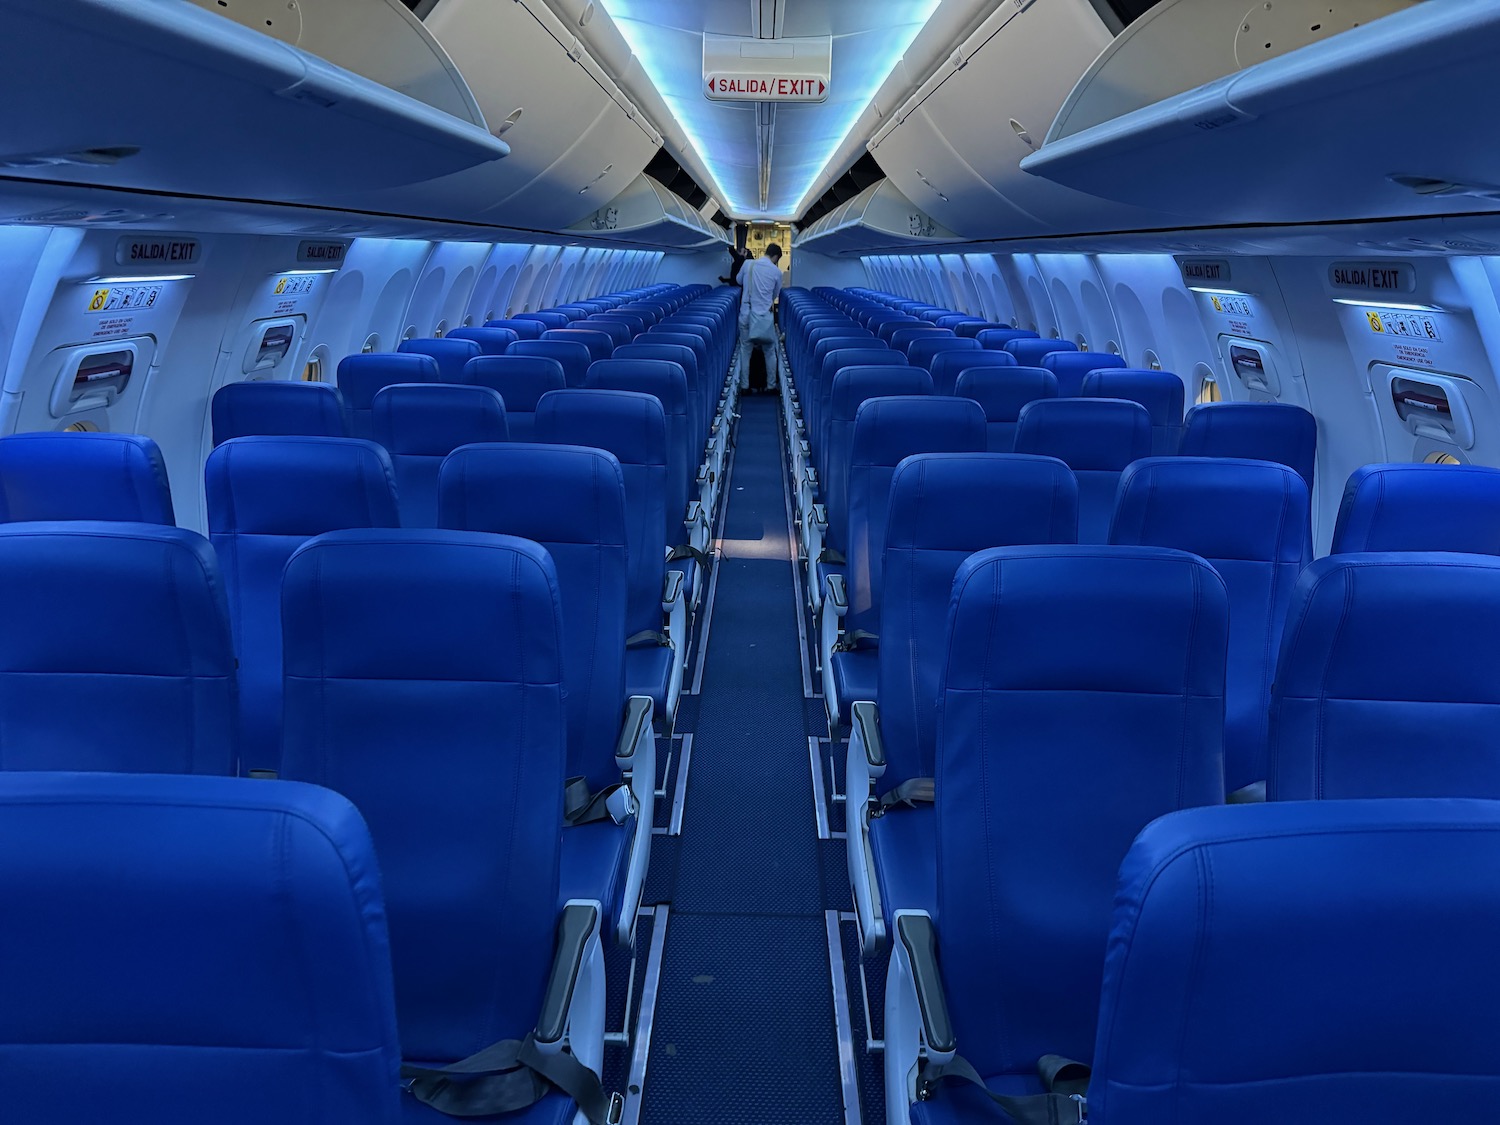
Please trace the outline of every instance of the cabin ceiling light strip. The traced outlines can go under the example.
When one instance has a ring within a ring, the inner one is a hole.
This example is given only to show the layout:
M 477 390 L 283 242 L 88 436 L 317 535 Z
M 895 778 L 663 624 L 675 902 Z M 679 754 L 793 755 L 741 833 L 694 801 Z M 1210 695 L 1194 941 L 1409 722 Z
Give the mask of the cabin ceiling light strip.
M 140 284 L 192 280 L 196 275 L 186 274 L 174 275 L 151 275 L 96 277 L 88 280 L 87 284 Z
M 1191 291 L 1205 294 L 1235 296 L 1246 296 L 1250 295 L 1240 291 L 1221 288 L 1215 288 L 1195 286 L 1186 287 Z
M 1439 312 L 1445 311 L 1442 307 L 1429 304 L 1421 304 L 1401 303 L 1371 299 L 1333 298 L 1336 303 L 1351 306 L 1406 311 Z

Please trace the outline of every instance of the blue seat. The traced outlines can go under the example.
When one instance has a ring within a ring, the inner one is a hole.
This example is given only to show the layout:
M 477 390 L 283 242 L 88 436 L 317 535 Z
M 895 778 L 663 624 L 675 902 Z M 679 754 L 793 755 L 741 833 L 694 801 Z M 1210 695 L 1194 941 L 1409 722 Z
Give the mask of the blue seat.
M 572 327 L 564 329 L 550 329 L 540 337 L 544 341 L 574 342 L 583 344 L 589 350 L 591 362 L 608 359 L 614 349 L 614 340 L 608 331 Z
M 830 536 L 826 544 L 841 553 L 846 549 L 844 520 L 847 514 L 847 485 L 850 454 L 856 419 L 860 406 L 869 399 L 899 395 L 931 395 L 931 377 L 921 368 L 898 365 L 861 365 L 838 368 L 831 381 L 828 409 L 814 451 L 814 459 L 822 484 L 821 494 L 829 514 Z
M 1046 356 L 1055 352 L 1078 352 L 1077 344 L 1059 339 L 1041 339 L 1034 336 L 1012 336 L 1004 341 L 1001 348 L 1014 356 L 1020 366 L 1046 366 L 1043 362 Z M 989 346 L 989 338 L 981 337 L 981 342 Z
M 346 422 L 342 399 L 336 387 L 325 383 L 311 383 L 298 380 L 256 380 L 227 383 L 214 393 L 211 403 L 212 444 L 216 445 L 235 437 L 261 435 L 346 436 Z
M 437 361 L 430 355 L 414 353 L 402 354 L 373 353 L 347 356 L 337 366 L 337 383 L 347 411 L 349 437 L 369 439 L 373 433 L 372 411 L 374 396 L 384 387 L 399 383 L 440 382 Z
M 1041 368 L 1016 366 L 1012 364 L 969 368 L 960 374 L 955 389 L 955 395 L 977 401 L 985 413 L 987 422 L 988 448 L 990 452 L 1008 453 L 1014 450 L 1016 430 L 1021 411 L 1032 401 L 1055 398 L 1058 394 L 1056 378 L 1051 372 Z M 1005 355 L 1009 353 L 996 352 L 983 354 Z
M 931 327 L 917 318 L 909 315 L 897 317 L 882 321 L 874 327 L 878 339 L 890 346 L 894 335 L 898 331 L 914 328 L 926 329 Z
M 470 361 L 465 367 L 464 382 L 469 385 L 488 388 L 498 393 L 503 401 L 505 418 L 510 441 L 529 441 L 533 439 L 536 407 L 541 398 L 550 391 L 565 388 L 566 380 L 562 366 L 555 360 L 539 356 L 482 356 Z
M 658 398 L 638 392 L 576 389 L 548 393 L 538 408 L 535 439 L 543 443 L 604 449 L 616 457 L 624 478 L 627 526 L 628 590 L 626 620 L 626 694 L 650 697 L 663 730 L 670 733 L 677 710 L 687 645 L 687 623 L 682 572 L 672 571 L 670 581 L 666 562 L 669 528 L 666 503 L 668 447 L 666 418 Z
M 890 915 L 876 904 L 930 905 L 935 891 L 936 828 L 930 804 L 902 804 L 902 787 L 934 775 L 938 689 L 947 638 L 947 611 L 957 567 L 972 553 L 995 546 L 1074 542 L 1077 523 L 1076 487 L 1071 471 L 1056 459 L 982 453 L 919 454 L 901 461 L 891 480 L 878 648 L 835 653 L 835 661 L 875 656 L 875 695 L 856 697 L 846 773 L 849 817 L 846 859 L 868 949 L 887 928 Z M 876 699 L 885 752 L 884 766 L 870 766 L 861 715 L 867 698 Z M 867 814 L 869 796 L 882 797 L 881 817 Z M 868 848 L 874 861 L 873 876 L 864 858 Z
M 363 821 L 345 799 L 321 789 L 226 778 L 35 773 L 0 776 L 0 895 L 23 924 L 7 925 L 0 983 L 5 1000 L 6 1065 L 0 1069 L 0 1097 L 8 1119 L 31 1125 L 71 1125 L 76 1122 L 214 1122 L 219 1125 L 338 1121 L 393 1125 L 399 1120 L 398 1039 L 380 875 Z
M 153 440 L 139 435 L 90 432 L 37 431 L 0 436 L 0 522 L 79 520 L 111 520 L 172 525 L 175 521 L 166 468 L 159 448 Z
M 650 325 L 645 314 L 609 310 L 587 318 L 586 323 L 606 323 L 623 326 L 627 333 L 623 341 L 616 336 L 616 347 L 630 343 L 634 337 L 646 331 Z
M 239 671 L 240 743 L 242 767 L 247 770 L 277 770 L 280 749 L 282 660 L 281 583 L 287 560 L 303 542 L 327 531 L 349 528 L 396 527 L 399 521 L 393 471 L 388 455 L 380 445 L 363 439 L 284 437 L 237 437 L 212 450 L 205 467 L 209 535 L 222 568 Z
M 407 527 L 436 527 L 437 523 L 439 469 L 444 459 L 455 449 L 467 444 L 509 441 L 506 407 L 499 393 L 485 386 L 445 384 L 398 384 L 382 389 L 375 398 L 373 413 L 374 439 L 387 450 L 393 467 L 400 524 Z M 473 362 L 504 357 L 480 357 Z
M 956 338 L 950 331 L 937 328 L 933 325 L 925 323 L 901 328 L 895 331 L 890 338 L 890 347 L 908 356 L 910 362 L 910 349 L 919 341 L 951 340 Z
M 588 330 L 603 332 L 609 336 L 612 342 L 612 348 L 628 344 L 638 332 L 645 329 L 636 329 L 629 321 L 594 316 L 590 316 L 584 320 L 577 322 L 579 326 Z
M 635 701 L 627 701 L 625 675 L 629 575 L 626 500 L 623 472 L 614 455 L 596 448 L 535 444 L 470 445 L 452 453 L 443 466 L 440 481 L 440 519 L 444 527 L 517 536 L 538 543 L 552 557 L 562 610 L 564 679 L 567 707 L 567 774 L 582 779 L 591 793 L 601 793 L 620 782 L 622 770 L 632 769 L 631 785 L 641 811 L 619 824 L 609 818 L 568 827 L 564 835 L 562 896 L 600 900 L 621 943 L 629 943 L 649 856 L 655 783 L 650 701 L 645 699 L 644 732 Z
M 402 341 L 398 350 L 401 354 L 421 354 L 431 356 L 438 365 L 438 377 L 436 381 L 451 383 L 459 383 L 464 365 L 471 359 L 486 352 L 472 339 L 445 338 L 415 338 Z
M 588 347 L 581 342 L 562 340 L 538 340 L 520 340 L 508 350 L 507 357 L 533 357 L 550 359 L 560 364 L 564 372 L 566 387 L 583 387 L 588 368 L 592 360 Z
M 510 537 L 428 529 L 354 530 L 321 536 L 302 546 L 287 564 L 284 586 L 286 735 L 284 773 L 342 793 L 360 810 L 375 843 L 389 924 L 396 1007 L 404 1058 L 421 1066 L 446 1066 L 504 1038 L 523 1038 L 535 1029 L 552 970 L 560 907 L 570 897 L 560 879 L 566 725 L 562 617 L 557 576 L 544 548 Z M 602 1044 L 602 961 L 597 940 L 602 914 L 597 904 L 579 905 L 586 928 L 572 994 L 572 1048 L 584 1065 L 598 1069 Z M 572 1105 L 554 1093 L 523 1118 L 559 1123 L 572 1118 Z M 408 1098 L 402 1120 L 438 1122 L 444 1117 Z
M 1193 552 L 1212 564 L 1225 582 L 1230 606 L 1224 742 L 1226 784 L 1230 792 L 1265 780 L 1270 690 L 1286 612 L 1298 575 L 1310 557 L 1307 486 L 1291 468 L 1268 462 L 1233 459 L 1154 457 L 1136 461 L 1122 473 L 1109 541 L 1116 544 L 1170 547 Z
M 940 317 L 934 321 L 937 327 L 951 329 L 957 333 L 958 326 L 966 324 L 981 325 L 987 326 L 991 323 L 980 317 L 959 313 L 953 313 Z M 973 334 L 969 334 L 967 338 L 973 338 Z
M 956 353 L 966 354 L 972 357 L 983 354 L 983 350 L 977 340 L 949 335 L 944 335 L 937 338 L 920 338 L 913 341 L 908 350 L 908 361 L 912 364 L 931 371 L 935 358 Z
M 1257 402 L 1220 403 L 1196 406 L 1189 410 L 1185 419 L 1178 452 L 1184 456 L 1231 457 L 1274 461 L 1296 469 L 1313 493 L 1317 435 L 1315 416 L 1301 407 L 1289 404 Z
M 1014 357 L 1003 351 L 951 349 L 938 351 L 932 358 L 929 369 L 933 379 L 934 394 L 956 395 L 957 379 L 964 371 L 982 367 L 1012 367 L 1016 365 Z
M 866 399 L 858 408 L 849 447 L 842 547 L 846 562 L 824 555 L 811 568 L 821 587 L 819 638 L 825 707 L 831 738 L 835 738 L 853 700 L 868 698 L 876 664 L 874 658 L 834 661 L 835 649 L 869 647 L 862 638 L 878 636 L 890 486 L 895 469 L 905 457 L 922 453 L 985 452 L 986 438 L 983 413 L 975 403 L 964 399 L 914 396 L 891 396 Z
M 1333 538 L 1332 553 L 1380 551 L 1447 551 L 1500 555 L 1500 469 L 1484 466 L 1398 463 L 1367 465 L 1351 474 L 1344 492 Z
M 548 310 L 540 310 L 536 312 L 525 312 L 517 314 L 510 319 L 527 320 L 542 324 L 545 330 L 559 329 L 566 328 L 572 320 L 566 313 Z
M 1146 408 L 1151 418 L 1153 456 L 1172 456 L 1178 452 L 1181 436 L 1184 401 L 1184 387 L 1181 379 L 1175 373 L 1159 370 L 1110 367 L 1091 371 L 1084 376 L 1079 393 L 1082 397 L 1115 398 L 1138 402 Z
M 1079 543 L 1106 543 L 1121 473 L 1132 462 L 1151 454 L 1151 419 L 1141 404 L 1113 399 L 1062 398 L 1037 400 L 1021 408 L 1014 443 L 1014 452 L 1058 457 L 1071 467 L 1079 484 Z
M 521 338 L 519 333 L 512 329 L 485 326 L 487 327 L 461 327 L 450 330 L 444 338 L 452 340 L 468 340 L 478 345 L 482 356 L 500 356 L 505 354 L 510 346 Z
M 1116 875 L 1136 835 L 1156 818 L 1182 808 L 1223 803 L 1221 738 L 1228 606 L 1222 582 L 1207 562 L 1184 552 L 1145 547 L 1019 546 L 986 550 L 969 557 L 956 572 L 941 682 L 935 758 L 936 914 L 894 908 L 895 937 L 886 992 L 886 1088 L 903 1104 L 917 1059 L 922 1010 L 934 1011 L 939 959 L 951 1028 L 928 1049 L 943 1055 L 956 1048 L 993 1090 L 1014 1094 L 1039 1091 L 1037 1062 L 1046 1053 L 1091 1062 Z M 967 1121 L 974 1107 L 995 1111 L 979 1092 L 944 1085 L 912 1109 L 911 1120 L 925 1123 Z M 923 1006 L 917 1005 L 914 978 L 924 972 Z
M 237 754 L 234 653 L 220 568 L 207 541 L 192 531 L 151 524 L 79 521 L 0 525 L 0 579 L 10 598 L 0 628 L 0 766 L 7 770 L 91 770 L 232 775 Z
M 998 326 L 977 328 L 971 334 L 980 341 L 982 347 L 987 350 L 1006 350 L 1006 345 L 1013 340 L 1040 340 L 1039 335 L 1034 331 L 1015 328 L 1004 324 Z M 957 334 L 963 336 L 971 333 L 959 330 Z M 1018 357 L 1017 363 L 1024 362 Z M 1033 365 L 1028 363 L 1023 365 Z
M 1195 810 L 1167 816 L 1146 829 L 1131 848 L 1122 869 L 1105 965 L 1087 1120 L 1105 1125 L 1153 1125 L 1170 1120 L 1299 1125 L 1339 1122 L 1488 1120 L 1500 1115 L 1500 1046 L 1491 1017 L 1500 996 L 1493 949 L 1500 934 L 1500 912 L 1489 879 L 1473 877 L 1500 862 L 1500 811 L 1492 802 L 1408 800 L 1310 803 Z M 1409 987 L 1371 987 L 1379 979 L 1419 982 Z M 947 976 L 950 995 L 962 983 Z
M 1500 797 L 1500 687 L 1484 654 L 1500 626 L 1500 558 L 1487 555 L 1407 552 L 1335 555 L 1315 561 L 1302 572 L 1289 607 L 1271 699 L 1268 799 L 1289 800 L 1424 796 Z
M 540 338 L 542 332 L 548 327 L 535 319 L 528 319 L 496 318 L 486 321 L 484 327 L 498 329 L 506 329 L 515 333 L 520 340 L 535 340 Z
M 822 351 L 826 341 L 818 345 L 819 354 L 815 360 L 817 368 L 814 382 L 803 392 L 805 421 L 816 464 L 826 454 L 818 448 L 829 416 L 834 380 L 838 372 L 847 367 L 860 366 L 908 366 L 908 361 L 902 353 L 883 346 L 844 346 L 841 339 L 835 338 L 831 350 Z
M 1043 356 L 1039 365 L 1045 369 L 1052 371 L 1058 380 L 1060 397 L 1077 397 L 1081 395 L 1085 378 L 1094 371 L 1125 367 L 1125 361 L 1120 355 L 1074 351 L 1065 352 L 1053 351 Z M 1131 396 L 1116 396 L 1126 398 Z

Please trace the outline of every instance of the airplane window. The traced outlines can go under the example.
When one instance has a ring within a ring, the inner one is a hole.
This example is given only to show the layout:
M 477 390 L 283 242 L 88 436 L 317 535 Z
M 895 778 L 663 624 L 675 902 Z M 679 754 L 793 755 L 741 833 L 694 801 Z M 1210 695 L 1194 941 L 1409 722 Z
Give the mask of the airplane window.
M 308 359 L 302 372 L 302 380 L 308 382 L 322 382 L 322 360 L 319 355 L 313 354 Z
M 1428 464 L 1451 465 L 1460 465 L 1464 463 L 1458 458 L 1450 453 L 1438 451 L 1431 453 L 1424 458 L 1424 462 Z
M 415 325 L 409 325 L 404 331 L 402 336 L 403 340 L 409 340 L 417 338 L 417 330 Z
M 378 334 L 371 333 L 362 344 L 361 352 L 367 354 L 375 352 L 379 349 L 380 341 Z
M 471 315 L 467 315 L 464 319 L 462 323 L 463 328 L 472 327 L 474 323 L 474 317 Z
M 444 320 L 439 322 L 434 331 L 435 338 L 441 338 L 445 336 L 449 328 L 448 321 Z
M 1204 376 L 1201 381 L 1199 391 L 1195 401 L 1198 405 L 1219 402 L 1223 400 L 1217 380 L 1210 376 Z
M 1087 340 L 1081 335 L 1079 335 L 1074 338 L 1074 342 L 1077 346 L 1079 351 L 1084 352 L 1089 351 L 1089 345 Z
M 496 313 L 494 309 L 489 309 L 486 313 L 485 317 L 486 321 L 497 319 Z
M 99 426 L 93 422 L 83 421 L 77 421 L 64 427 L 64 432 L 99 432 Z
M 1120 355 L 1120 348 L 1117 342 L 1113 340 L 1106 341 L 1105 351 L 1107 354 L 1116 355 Z
M 1162 363 L 1157 353 L 1153 350 L 1148 349 L 1144 354 L 1144 360 L 1147 367 L 1151 370 L 1162 370 Z

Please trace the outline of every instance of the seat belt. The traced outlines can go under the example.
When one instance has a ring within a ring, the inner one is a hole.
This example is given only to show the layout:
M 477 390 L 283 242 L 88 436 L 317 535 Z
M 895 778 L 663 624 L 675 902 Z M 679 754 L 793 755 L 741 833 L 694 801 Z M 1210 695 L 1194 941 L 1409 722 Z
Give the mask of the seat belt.
M 857 629 L 844 634 L 840 640 L 834 645 L 832 651 L 836 652 L 853 651 L 863 648 L 878 648 L 880 638 L 878 634 L 865 630 Z
M 543 1055 L 529 1034 L 525 1040 L 503 1040 L 444 1068 L 429 1068 L 403 1063 L 400 1074 L 405 1091 L 441 1113 L 457 1117 L 494 1117 L 530 1107 L 555 1089 L 572 1098 L 591 1125 L 617 1125 L 623 1114 L 623 1100 L 618 1093 L 605 1093 L 599 1077 L 567 1050 Z
M 1001 1108 L 1017 1125 L 1083 1125 L 1087 1119 L 1086 1094 L 1091 1072 L 1087 1065 L 1058 1055 L 1043 1056 L 1038 1062 L 1038 1072 L 1048 1092 L 1040 1095 L 1010 1096 L 993 1093 L 970 1062 L 957 1054 L 946 1064 L 925 1066 L 918 1078 L 917 1100 L 930 1101 L 942 1080 L 954 1078 L 974 1085 Z
M 586 777 L 576 776 L 566 780 L 564 795 L 564 820 L 567 825 L 574 826 L 610 819 L 618 825 L 624 824 L 634 810 L 630 789 L 623 783 L 612 784 L 595 793 L 590 791 Z
M 836 549 L 829 547 L 824 547 L 816 562 L 832 565 L 847 565 L 847 560 L 843 554 Z
M 932 804 L 935 798 L 935 779 L 931 777 L 917 777 L 906 780 L 880 796 L 871 810 L 873 816 L 882 816 L 891 809 L 898 806 L 914 807 L 918 804 Z
M 672 547 L 665 561 L 672 562 L 690 559 L 695 561 L 706 570 L 710 569 L 712 564 L 711 556 L 706 552 L 687 544 Z
M 627 650 L 645 647 L 673 647 L 671 639 L 663 632 L 648 629 L 637 632 L 626 639 L 625 646 Z

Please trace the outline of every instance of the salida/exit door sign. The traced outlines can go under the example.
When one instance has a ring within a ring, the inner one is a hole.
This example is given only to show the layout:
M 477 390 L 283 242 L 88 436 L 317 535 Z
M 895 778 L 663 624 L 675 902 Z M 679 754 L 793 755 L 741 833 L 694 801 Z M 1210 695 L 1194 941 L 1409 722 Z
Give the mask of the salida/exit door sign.
M 722 101 L 821 102 L 828 99 L 831 82 L 832 38 L 828 36 L 763 39 L 705 34 L 704 38 L 703 61 L 704 94 L 708 99 Z

